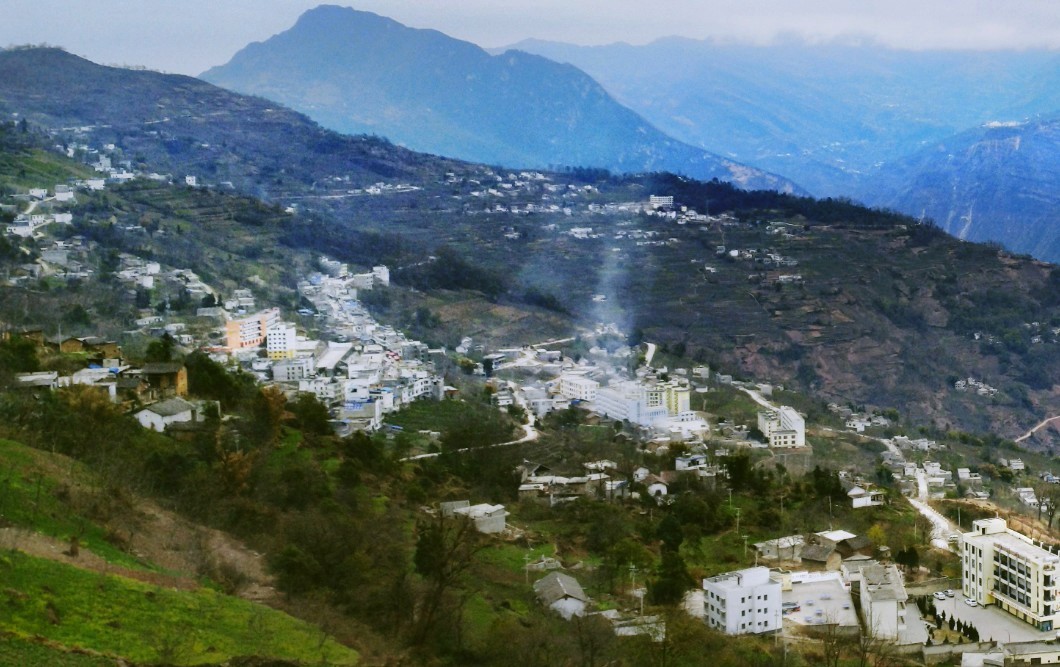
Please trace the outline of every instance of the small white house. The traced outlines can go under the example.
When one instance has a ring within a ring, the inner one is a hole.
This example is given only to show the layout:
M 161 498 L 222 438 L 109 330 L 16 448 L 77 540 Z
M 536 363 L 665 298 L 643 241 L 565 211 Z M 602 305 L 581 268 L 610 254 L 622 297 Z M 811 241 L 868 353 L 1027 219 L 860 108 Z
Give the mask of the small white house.
M 181 422 L 190 422 L 195 420 L 195 406 L 181 398 L 175 397 L 151 405 L 133 415 L 143 427 L 160 432 L 171 424 Z
M 584 616 L 586 607 L 589 600 L 577 580 L 570 576 L 559 572 L 552 572 L 534 583 L 534 591 L 541 602 L 561 615 L 564 619 L 569 620 L 574 616 Z
M 876 506 L 880 506 L 884 504 L 884 493 L 878 489 L 866 489 L 859 486 L 854 486 L 847 494 L 851 499 L 853 508 L 859 508 Z
M 479 504 L 471 506 L 468 500 L 459 501 L 443 502 L 440 507 L 443 516 L 449 517 L 456 515 L 465 516 L 474 523 L 476 530 L 482 533 L 489 534 L 500 533 L 506 530 L 506 518 L 509 514 L 504 505 Z

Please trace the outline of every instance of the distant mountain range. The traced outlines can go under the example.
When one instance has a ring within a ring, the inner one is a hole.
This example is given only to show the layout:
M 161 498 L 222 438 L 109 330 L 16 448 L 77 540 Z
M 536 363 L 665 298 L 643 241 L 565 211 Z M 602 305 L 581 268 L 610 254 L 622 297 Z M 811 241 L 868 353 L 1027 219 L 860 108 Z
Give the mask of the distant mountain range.
M 641 47 L 619 44 L 591 48 L 531 40 L 510 47 L 575 65 L 597 79 L 617 100 L 638 112 L 670 136 L 789 177 L 818 196 L 850 196 L 870 204 L 889 206 L 918 217 L 927 217 L 961 238 L 999 241 L 1011 249 L 1060 262 L 1054 211 L 1060 210 L 1060 188 L 1055 187 L 1060 164 L 1052 118 L 1060 111 L 1060 56 L 1054 52 L 900 51 L 877 46 L 785 44 L 767 47 L 727 45 L 671 37 Z
M 326 127 L 343 132 L 376 134 L 413 149 L 484 163 L 520 167 L 592 167 L 624 172 L 669 171 L 700 179 L 720 178 L 748 188 L 797 190 L 791 181 L 672 139 L 634 112 L 615 101 L 597 82 L 576 68 L 518 51 L 493 56 L 479 47 L 432 30 L 413 29 L 375 14 L 334 6 L 320 6 L 303 14 L 291 29 L 243 49 L 228 63 L 205 72 L 201 78 L 229 89 L 270 99 L 305 113 Z
M 620 101 L 673 137 L 789 177 L 819 196 L 843 195 L 881 163 L 899 159 L 935 141 L 991 121 L 1012 121 L 1060 110 L 1060 55 L 1053 52 L 900 51 L 878 46 L 785 44 L 766 47 L 731 45 L 669 37 L 641 47 L 621 44 L 594 47 L 530 40 L 509 47 L 577 66 L 593 77 Z
M 860 194 L 866 201 L 905 212 L 916 217 L 933 219 L 944 230 L 960 238 L 974 241 L 999 240 L 1010 249 L 1060 263 L 1060 117 L 1017 124 L 990 124 L 941 141 L 906 158 L 887 165 Z

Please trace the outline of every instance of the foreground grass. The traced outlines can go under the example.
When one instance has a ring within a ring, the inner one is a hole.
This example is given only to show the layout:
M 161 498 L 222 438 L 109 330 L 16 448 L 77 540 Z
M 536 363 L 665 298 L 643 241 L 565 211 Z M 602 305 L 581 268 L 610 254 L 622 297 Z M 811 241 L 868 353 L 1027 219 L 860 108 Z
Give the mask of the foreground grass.
M 358 661 L 358 653 L 329 639 L 320 629 L 272 609 L 205 589 L 190 592 L 165 589 L 117 577 L 87 572 L 10 550 L 0 555 L 0 600 L 6 611 L 0 618 L 0 630 L 24 637 L 40 637 L 68 647 L 84 648 L 137 661 L 185 665 L 219 662 L 238 656 L 249 655 L 350 666 Z
M 118 663 L 113 659 L 80 653 L 70 653 L 29 640 L 12 635 L 6 635 L 0 634 L 0 665 L 17 665 L 21 667 L 115 667 Z

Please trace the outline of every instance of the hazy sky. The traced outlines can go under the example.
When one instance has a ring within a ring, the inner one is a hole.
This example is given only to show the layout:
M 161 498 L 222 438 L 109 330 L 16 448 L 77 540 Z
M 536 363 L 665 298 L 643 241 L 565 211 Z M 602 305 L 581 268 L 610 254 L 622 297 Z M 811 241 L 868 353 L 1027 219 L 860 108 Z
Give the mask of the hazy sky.
M 599 44 L 622 41 L 638 44 L 669 35 L 761 43 L 792 36 L 816 41 L 850 37 L 871 39 L 900 48 L 1060 48 L 1060 0 L 654 0 L 364 0 L 356 3 L 333 2 L 385 15 L 413 27 L 432 28 L 486 47 L 506 45 L 529 37 L 585 44 Z M 49 43 L 104 64 L 128 64 L 193 75 L 225 62 L 248 42 L 263 40 L 290 27 L 302 12 L 321 3 L 310 0 L 138 0 L 4 0 L 3 19 L 0 23 L 0 45 Z

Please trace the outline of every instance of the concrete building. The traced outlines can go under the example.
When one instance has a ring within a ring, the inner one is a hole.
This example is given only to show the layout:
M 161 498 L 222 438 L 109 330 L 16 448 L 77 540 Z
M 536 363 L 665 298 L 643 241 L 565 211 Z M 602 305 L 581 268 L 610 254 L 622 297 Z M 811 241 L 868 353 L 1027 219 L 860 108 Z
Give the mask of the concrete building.
M 649 198 L 649 206 L 654 209 L 665 207 L 672 207 L 674 203 L 674 196 L 650 195 Z
M 563 374 L 559 380 L 559 393 L 568 398 L 573 400 L 590 401 L 595 401 L 600 386 L 598 382 L 581 375 L 571 374 Z
M 274 380 L 282 382 L 293 382 L 298 381 L 312 377 L 313 373 L 313 360 L 309 358 L 302 358 L 300 359 L 289 359 L 278 362 L 272 365 L 272 376 Z
M 622 382 L 598 389 L 594 407 L 598 413 L 615 420 L 627 420 L 635 424 L 646 426 L 662 425 L 668 416 L 663 392 L 651 388 L 635 382 Z
M 874 563 L 860 568 L 861 574 L 860 588 L 862 608 L 868 632 L 881 639 L 897 639 L 906 629 L 906 603 L 908 599 L 902 576 L 894 564 L 884 565 Z
M 781 582 L 773 578 L 767 567 L 755 567 L 719 575 L 703 580 L 705 616 L 707 624 L 730 635 L 760 633 L 774 631 L 780 628 L 782 603 Z
M 1060 556 L 1034 543 L 1032 539 L 1008 528 L 1005 519 L 990 518 L 974 521 L 972 531 L 963 535 L 961 547 L 963 593 L 983 605 L 993 604 L 1043 631 L 1052 631 L 1058 627 L 1060 602 L 1057 598 L 1060 590 Z
M 228 321 L 225 326 L 226 336 L 226 347 L 229 351 L 233 351 L 260 346 L 265 341 L 269 328 L 281 322 L 279 308 L 271 308 L 242 319 L 236 319 Z
M 285 322 L 280 322 L 268 327 L 266 334 L 266 347 L 268 359 L 275 360 L 293 359 L 296 355 L 297 334 L 295 325 Z
M 802 416 L 792 408 L 782 405 L 778 410 L 763 410 L 758 413 L 758 428 L 767 437 L 770 447 L 805 447 L 805 422 Z

